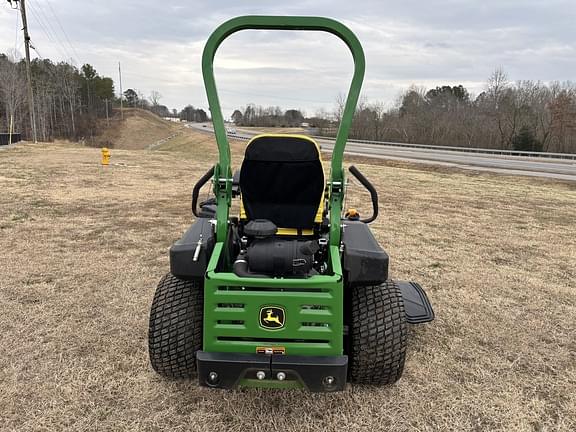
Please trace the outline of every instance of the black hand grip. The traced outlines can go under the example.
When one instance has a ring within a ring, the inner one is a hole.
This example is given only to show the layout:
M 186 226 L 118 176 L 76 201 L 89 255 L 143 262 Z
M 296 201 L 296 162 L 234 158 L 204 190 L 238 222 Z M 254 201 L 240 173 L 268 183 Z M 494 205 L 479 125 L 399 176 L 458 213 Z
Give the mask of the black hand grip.
M 197 203 L 200 190 L 214 175 L 214 165 L 200 178 L 194 187 L 192 193 L 192 211 L 194 216 L 198 217 L 197 207 Z
M 362 219 L 361 222 L 368 223 L 373 222 L 377 218 L 378 214 L 378 195 L 376 190 L 370 182 L 354 165 L 349 167 L 350 174 L 351 172 L 357 180 L 370 192 L 372 203 L 373 208 L 373 212 L 372 216 L 366 219 Z

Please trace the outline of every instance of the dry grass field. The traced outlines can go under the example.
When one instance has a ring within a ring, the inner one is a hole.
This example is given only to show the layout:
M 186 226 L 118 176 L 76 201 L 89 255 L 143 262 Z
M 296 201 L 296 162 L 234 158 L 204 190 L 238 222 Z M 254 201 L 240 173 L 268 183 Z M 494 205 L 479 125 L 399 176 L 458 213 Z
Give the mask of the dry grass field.
M 216 151 L 208 139 L 186 152 L 112 150 L 112 165 L 105 169 L 99 167 L 99 150 L 64 144 L 21 145 L 0 152 L 0 388 L 0 429 L 8 431 L 335 431 L 572 431 L 576 429 L 576 189 L 574 185 L 495 175 L 425 170 L 410 166 L 364 161 L 358 165 L 380 190 L 381 216 L 372 226 L 392 258 L 392 274 L 397 278 L 416 279 L 424 285 L 436 310 L 437 321 L 411 330 L 405 374 L 397 385 L 381 388 L 349 385 L 344 393 L 312 394 L 297 390 L 286 391 L 243 389 L 227 392 L 199 388 L 195 382 L 166 381 L 151 371 L 147 356 L 148 309 L 158 280 L 168 270 L 168 247 L 191 223 L 189 194 L 194 183 L 207 168 Z M 362 209 L 360 188 L 351 186 L 351 202 Z
M 104 120 L 100 120 L 101 134 L 95 138 L 94 146 L 119 148 L 124 149 L 143 149 L 155 144 L 159 141 L 175 133 L 186 133 L 187 129 L 180 123 L 166 121 L 149 111 L 136 108 L 125 108 L 123 111 L 124 121 L 120 121 L 120 115 L 118 111 L 115 111 L 108 127 Z

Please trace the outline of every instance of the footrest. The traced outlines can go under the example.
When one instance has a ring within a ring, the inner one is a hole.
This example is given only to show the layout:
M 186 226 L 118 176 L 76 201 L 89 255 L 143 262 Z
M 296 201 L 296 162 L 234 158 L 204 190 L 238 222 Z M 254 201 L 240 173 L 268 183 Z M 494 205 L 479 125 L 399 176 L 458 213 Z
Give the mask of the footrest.
M 407 322 L 411 324 L 419 324 L 429 322 L 434 320 L 435 315 L 431 304 L 423 288 L 417 282 L 401 281 L 396 281 L 401 291 L 404 302 Z

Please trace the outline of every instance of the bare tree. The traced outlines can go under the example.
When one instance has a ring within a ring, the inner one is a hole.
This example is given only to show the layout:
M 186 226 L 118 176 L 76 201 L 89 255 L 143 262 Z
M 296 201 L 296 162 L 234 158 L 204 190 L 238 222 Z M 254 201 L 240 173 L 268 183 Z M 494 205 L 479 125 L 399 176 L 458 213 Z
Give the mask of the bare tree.
M 18 113 L 23 107 L 27 97 L 25 80 L 21 65 L 16 52 L 12 52 L 5 60 L 0 59 L 0 94 L 5 105 L 6 119 L 6 125 L 9 131 L 11 127 L 20 126 L 21 122 Z
M 554 87 L 555 95 L 549 106 L 551 113 L 551 150 L 562 152 L 576 152 L 576 85 L 570 82 L 560 84 L 555 82 Z
M 500 147 L 504 148 L 508 147 L 515 131 L 515 116 L 513 94 L 509 90 L 509 83 L 507 75 L 501 66 L 494 70 L 488 79 L 486 89 L 487 114 L 494 119 L 500 135 Z M 512 125 L 512 132 L 509 130 Z
M 153 107 L 158 106 L 159 104 L 159 102 L 162 97 L 162 96 L 159 91 L 153 90 L 150 95 L 149 100 Z
M 498 108 L 498 105 L 502 98 L 506 90 L 509 86 L 508 76 L 501 66 L 500 66 L 494 70 L 488 79 L 486 89 L 486 93 L 496 109 Z
M 73 67 L 65 63 L 61 63 L 58 65 L 59 71 L 57 84 L 68 104 L 70 116 L 70 122 L 73 136 L 77 135 L 76 134 L 75 114 L 78 96 L 78 92 L 79 88 L 78 83 L 75 79 Z

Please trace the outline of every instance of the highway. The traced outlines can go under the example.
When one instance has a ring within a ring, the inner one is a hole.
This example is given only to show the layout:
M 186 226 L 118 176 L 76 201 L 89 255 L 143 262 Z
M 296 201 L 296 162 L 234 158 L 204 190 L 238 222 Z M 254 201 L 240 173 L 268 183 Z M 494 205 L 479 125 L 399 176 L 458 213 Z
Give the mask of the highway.
M 346 147 L 345 154 L 349 155 L 391 160 L 396 160 L 482 171 L 494 172 L 509 175 L 519 175 L 549 178 L 570 181 L 576 181 L 576 160 L 519 156 L 467 153 L 458 151 L 416 148 L 409 148 L 397 146 L 389 143 L 383 144 L 376 144 L 348 142 Z M 255 135 L 255 132 L 237 129 L 235 134 L 229 134 L 229 139 L 248 139 Z M 322 147 L 323 151 L 330 152 L 334 145 L 334 140 L 321 138 L 317 140 Z M 212 125 L 191 123 L 190 126 L 198 130 L 208 133 L 213 133 Z

